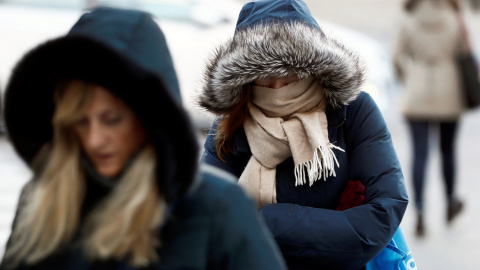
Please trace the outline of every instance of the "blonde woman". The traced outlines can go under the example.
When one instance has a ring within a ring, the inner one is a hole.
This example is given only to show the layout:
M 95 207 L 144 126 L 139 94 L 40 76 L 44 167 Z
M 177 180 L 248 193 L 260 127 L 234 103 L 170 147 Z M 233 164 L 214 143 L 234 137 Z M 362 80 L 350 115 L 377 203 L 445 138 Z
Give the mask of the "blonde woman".
M 31 167 L 35 178 L 23 188 L 18 209 L 2 263 L 1 269 L 284 269 L 283 261 L 257 214 L 253 203 L 240 188 L 228 181 L 230 176 L 212 168 L 197 170 L 198 150 L 189 119 L 179 105 L 180 95 L 172 62 L 163 34 L 149 15 L 142 12 L 107 8 L 100 8 L 82 16 L 67 36 L 43 44 L 27 54 L 16 67 L 8 86 L 6 97 L 6 123 L 16 150 Z
M 2 107 L 3 109 L 2 96 L 2 90 L 0 87 L 0 136 L 4 134 L 5 133 L 5 129 L 3 117 L 3 111 Z

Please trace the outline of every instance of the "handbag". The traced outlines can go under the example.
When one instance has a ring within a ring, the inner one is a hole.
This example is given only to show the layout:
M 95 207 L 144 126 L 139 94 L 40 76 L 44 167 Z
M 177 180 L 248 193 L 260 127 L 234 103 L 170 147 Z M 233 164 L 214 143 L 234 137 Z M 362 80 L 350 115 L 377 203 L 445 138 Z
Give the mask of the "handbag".
M 417 270 L 417 267 L 415 263 L 414 259 L 405 239 L 402 231 L 399 226 L 396 232 L 393 237 L 384 249 L 375 257 L 365 265 L 366 270 Z
M 457 18 L 461 35 L 461 49 L 456 58 L 458 67 L 460 75 L 460 79 L 465 101 L 467 108 L 472 109 L 480 106 L 480 84 L 478 76 L 478 66 L 472 49 L 469 40 L 469 38 L 465 22 L 460 12 L 457 12 Z
M 472 109 L 480 106 L 480 84 L 478 78 L 478 69 L 475 58 L 472 52 L 465 52 L 467 53 L 462 53 L 457 56 L 457 64 L 459 68 L 460 74 L 460 78 L 462 85 L 464 95 L 466 104 L 468 108 Z

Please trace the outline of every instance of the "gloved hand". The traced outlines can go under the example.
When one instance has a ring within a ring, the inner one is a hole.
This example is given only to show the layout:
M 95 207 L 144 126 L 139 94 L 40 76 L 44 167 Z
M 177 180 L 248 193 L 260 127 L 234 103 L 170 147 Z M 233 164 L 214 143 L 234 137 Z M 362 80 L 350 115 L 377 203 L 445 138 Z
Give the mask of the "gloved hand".
M 341 211 L 361 205 L 363 205 L 365 201 L 365 187 L 361 181 L 357 180 L 355 181 L 348 181 L 347 185 L 340 198 L 338 206 L 337 206 L 336 210 Z

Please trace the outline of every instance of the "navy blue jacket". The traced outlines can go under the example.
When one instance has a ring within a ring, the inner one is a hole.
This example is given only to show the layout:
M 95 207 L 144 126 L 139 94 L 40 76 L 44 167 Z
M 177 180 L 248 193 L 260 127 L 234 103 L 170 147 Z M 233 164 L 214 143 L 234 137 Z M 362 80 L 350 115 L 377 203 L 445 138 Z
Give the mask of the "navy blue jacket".
M 238 269 L 248 270 L 253 269 L 268 269 L 277 270 L 286 269 L 281 255 L 263 222 L 256 211 L 254 203 L 239 186 L 234 183 L 234 177 L 214 167 L 204 166 L 186 195 L 171 204 L 166 220 L 159 234 L 162 245 L 157 251 L 160 258 L 160 262 L 141 268 L 134 268 L 129 266 L 125 260 L 92 261 L 85 258 L 82 248 L 80 235 L 69 245 L 60 251 L 46 259 L 32 265 L 23 264 L 13 269 L 20 270 L 75 270 L 132 270 L 136 269 L 149 270 L 219 269 L 217 270 Z M 87 180 L 88 194 L 81 211 L 86 215 L 111 191 L 111 187 L 107 187 L 89 176 Z M 11 269 L 2 264 L 0 269 Z
M 400 165 L 393 146 L 391 137 L 381 113 L 372 98 L 366 93 L 361 93 L 357 99 L 349 105 L 335 110 L 330 107 L 327 110 L 329 140 L 346 151 L 333 150 L 340 164 L 340 168 L 336 168 L 336 177 L 331 177 L 324 181 L 317 181 L 310 187 L 306 185 L 295 187 L 294 166 L 292 157 L 277 166 L 276 179 L 277 203 L 264 206 L 261 212 L 284 256 L 290 269 L 359 269 L 379 253 L 391 239 L 400 223 L 407 206 L 408 198 Z M 226 155 L 226 162 L 222 162 L 217 156 L 212 134 L 206 139 L 203 162 L 223 169 L 239 177 L 251 156 L 251 152 L 243 129 L 239 129 L 234 136 L 234 155 Z M 365 204 L 345 211 L 335 211 L 341 194 L 349 180 L 361 180 L 366 187 Z M 214 134 L 215 124 L 210 133 Z
M 268 77 L 280 78 L 292 74 L 297 74 L 299 78 L 314 76 L 327 105 L 328 135 L 331 143 L 346 151 L 333 150 L 340 164 L 340 168 L 335 168 L 336 177 L 330 177 L 323 181 L 316 181 L 312 186 L 304 185 L 295 187 L 294 164 L 291 156 L 276 167 L 276 181 L 277 203 L 264 206 L 260 211 L 282 252 L 290 269 L 360 269 L 384 248 L 397 230 L 407 206 L 408 198 L 400 165 L 393 146 L 391 137 L 381 113 L 372 98 L 366 93 L 360 91 L 364 79 L 364 69 L 358 55 L 324 33 L 302 0 L 260 0 L 246 3 L 240 12 L 233 39 L 219 46 L 206 66 L 205 83 L 198 101 L 201 106 L 221 119 L 237 108 L 249 87 L 256 79 Z M 233 135 L 234 154 L 223 154 L 227 162 L 223 162 L 218 158 L 213 135 L 208 136 L 202 160 L 206 163 L 226 170 L 240 177 L 252 154 L 244 131 L 242 126 Z M 349 180 L 361 180 L 366 187 L 365 204 L 345 211 L 334 211 Z M 210 134 L 216 134 L 217 121 L 211 128 Z

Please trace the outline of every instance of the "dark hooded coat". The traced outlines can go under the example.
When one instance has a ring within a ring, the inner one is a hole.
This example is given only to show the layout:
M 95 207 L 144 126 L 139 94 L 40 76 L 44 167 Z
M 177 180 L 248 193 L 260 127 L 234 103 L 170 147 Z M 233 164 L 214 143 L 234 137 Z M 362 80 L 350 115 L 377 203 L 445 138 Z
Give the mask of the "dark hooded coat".
M 179 88 L 171 57 L 163 34 L 150 15 L 143 12 L 102 7 L 83 15 L 66 36 L 42 44 L 25 55 L 15 68 L 6 90 L 6 123 L 15 149 L 27 164 L 31 165 L 40 148 L 52 140 L 52 129 L 51 120 L 54 110 L 53 90 L 59 81 L 69 79 L 78 79 L 102 85 L 124 100 L 136 113 L 146 129 L 149 137 L 154 146 L 158 160 L 157 176 L 159 189 L 169 206 L 165 222 L 158 232 L 162 245 L 158 249 L 160 261 L 142 269 L 284 269 L 283 261 L 268 231 L 257 214 L 253 203 L 238 186 L 228 180 L 231 176 L 215 168 L 197 169 L 198 159 L 197 140 L 191 128 L 190 120 L 182 108 Z M 94 261 L 86 259 L 76 238 L 68 247 L 33 265 L 21 264 L 17 269 L 133 269 L 127 265 L 126 260 Z M 113 189 L 95 180 L 95 175 L 87 171 L 87 193 L 81 213 L 85 216 Z M 7 269 L 4 260 L 0 268 Z
M 392 143 L 392 139 L 382 115 L 372 98 L 359 90 L 363 79 L 363 70 L 357 56 L 335 41 L 326 37 L 302 0 L 264 0 L 246 3 L 240 13 L 234 38 L 218 49 L 207 67 L 205 86 L 198 102 L 205 108 L 220 117 L 237 104 L 246 84 L 252 83 L 255 79 L 266 76 L 283 77 L 293 72 L 301 77 L 316 76 L 322 84 L 328 105 L 326 110 L 329 141 L 346 151 L 333 150 L 340 164 L 336 171 L 336 177 L 330 177 L 323 181 L 316 181 L 311 187 L 307 185 L 295 186 L 293 158 L 289 158 L 276 167 L 276 181 L 277 203 L 264 206 L 260 211 L 282 252 L 290 269 L 360 269 L 384 248 L 397 230 L 407 206 L 408 200 L 401 168 Z M 214 135 L 210 135 L 206 141 L 203 162 L 226 170 L 240 178 L 252 154 L 243 127 L 234 132 L 233 154 L 222 154 L 226 162 L 219 160 Z M 343 211 L 335 211 L 341 195 L 349 180 L 361 180 L 366 188 L 364 205 Z M 217 122 L 212 127 L 209 134 L 215 134 Z

